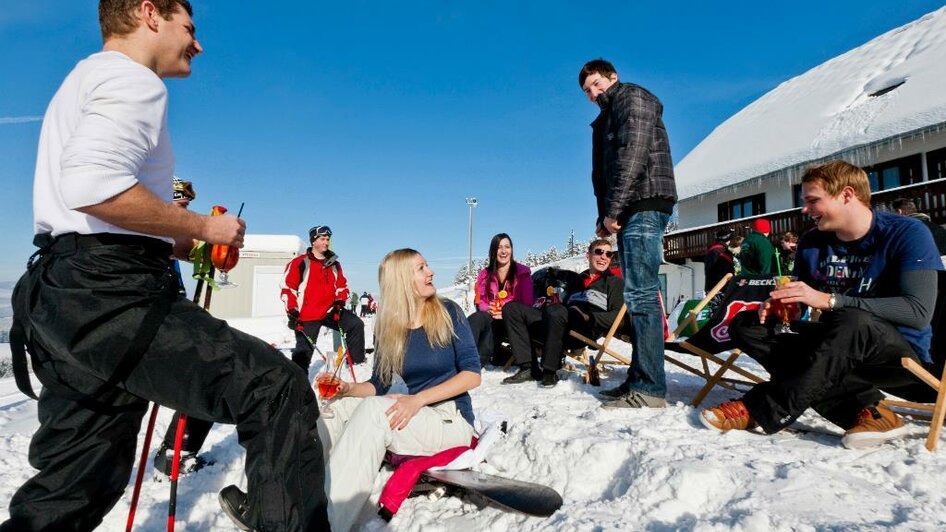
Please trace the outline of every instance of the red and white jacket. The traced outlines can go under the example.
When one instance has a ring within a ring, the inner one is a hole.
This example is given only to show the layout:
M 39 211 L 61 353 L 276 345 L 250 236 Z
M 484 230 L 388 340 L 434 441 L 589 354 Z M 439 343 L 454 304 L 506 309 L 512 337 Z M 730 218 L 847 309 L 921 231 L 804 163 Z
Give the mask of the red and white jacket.
M 317 321 L 325 318 L 335 300 L 348 301 L 349 291 L 346 280 L 336 254 L 326 250 L 326 259 L 320 260 L 314 257 L 308 248 L 306 254 L 298 256 L 288 263 L 285 269 L 282 285 L 281 296 L 288 312 L 294 309 L 299 311 L 299 321 Z

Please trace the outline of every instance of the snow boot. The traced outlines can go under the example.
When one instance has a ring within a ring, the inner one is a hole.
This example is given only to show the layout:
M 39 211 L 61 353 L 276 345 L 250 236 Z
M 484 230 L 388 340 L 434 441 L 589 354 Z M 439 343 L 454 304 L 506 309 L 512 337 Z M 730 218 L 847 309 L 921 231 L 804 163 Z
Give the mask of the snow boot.
M 227 515 L 240 530 L 250 531 L 252 528 L 248 522 L 249 516 L 248 496 L 235 485 L 229 485 L 219 492 L 219 502 L 222 508 Z

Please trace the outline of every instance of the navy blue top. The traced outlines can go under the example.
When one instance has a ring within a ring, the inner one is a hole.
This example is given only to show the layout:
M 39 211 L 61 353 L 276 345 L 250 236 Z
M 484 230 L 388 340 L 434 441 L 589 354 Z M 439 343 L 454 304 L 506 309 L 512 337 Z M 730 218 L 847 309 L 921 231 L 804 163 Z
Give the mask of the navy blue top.
M 798 245 L 794 273 L 801 280 L 820 291 L 864 298 L 898 297 L 903 295 L 900 286 L 900 272 L 922 270 L 943 270 L 942 262 L 929 230 L 919 220 L 886 212 L 874 211 L 871 228 L 863 238 L 852 242 L 841 242 L 833 232 L 824 232 L 814 229 L 805 234 Z M 923 330 L 896 324 L 897 329 L 911 345 L 921 360 L 930 361 L 929 351 L 932 333 L 929 324 Z
M 463 371 L 480 372 L 480 358 L 468 322 L 458 305 L 448 300 L 442 300 L 451 316 L 456 336 L 450 344 L 444 347 L 432 347 L 423 328 L 414 329 L 409 332 L 401 375 L 412 395 L 444 382 Z M 474 416 L 470 394 L 466 392 L 453 398 L 461 415 L 473 426 Z M 377 371 L 376 363 L 370 382 L 375 388 L 377 396 L 386 394 L 391 385 L 384 386 Z M 382 355 L 376 352 L 376 360 Z

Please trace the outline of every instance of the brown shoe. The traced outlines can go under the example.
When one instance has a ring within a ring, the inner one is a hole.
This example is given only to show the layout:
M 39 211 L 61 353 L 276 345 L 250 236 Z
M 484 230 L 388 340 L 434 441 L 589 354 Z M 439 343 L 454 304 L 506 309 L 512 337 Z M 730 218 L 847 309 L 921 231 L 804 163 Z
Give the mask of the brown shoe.
M 850 449 L 871 447 L 879 445 L 906 433 L 908 429 L 898 415 L 884 406 L 879 405 L 866 407 L 859 413 L 856 425 L 846 431 L 841 442 L 844 447 Z
M 733 429 L 740 430 L 748 430 L 756 427 L 756 423 L 752 420 L 750 415 L 744 404 L 741 400 L 735 400 L 702 410 L 699 417 L 702 424 L 708 428 L 717 430 L 721 432 L 726 432 Z

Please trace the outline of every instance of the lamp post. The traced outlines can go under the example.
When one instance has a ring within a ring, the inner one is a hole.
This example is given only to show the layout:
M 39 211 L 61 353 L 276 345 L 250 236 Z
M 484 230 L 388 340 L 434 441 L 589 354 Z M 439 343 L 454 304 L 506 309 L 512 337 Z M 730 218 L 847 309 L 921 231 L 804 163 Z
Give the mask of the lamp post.
M 469 285 L 468 295 L 473 292 L 473 280 L 474 278 L 472 261 L 473 237 L 473 211 L 477 204 L 477 199 L 474 197 L 465 198 L 466 203 L 469 207 L 469 256 L 468 263 Z

